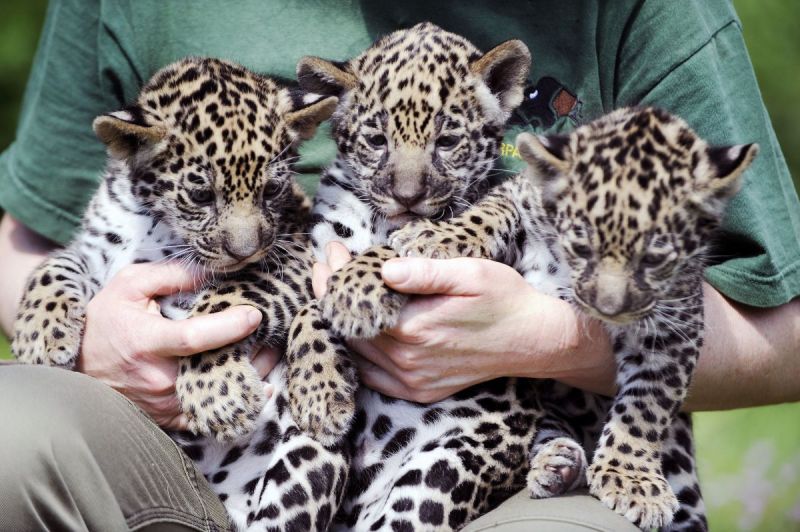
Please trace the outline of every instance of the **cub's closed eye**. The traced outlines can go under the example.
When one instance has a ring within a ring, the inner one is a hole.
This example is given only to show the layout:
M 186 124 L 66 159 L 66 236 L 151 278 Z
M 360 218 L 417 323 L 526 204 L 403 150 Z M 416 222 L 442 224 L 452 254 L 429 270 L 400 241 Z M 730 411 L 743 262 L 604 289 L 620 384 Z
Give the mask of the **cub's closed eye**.
M 280 181 L 274 180 L 270 180 L 265 184 L 263 193 L 265 197 L 273 197 L 279 193 L 283 190 L 283 185 Z
M 459 143 L 460 139 L 458 136 L 452 135 L 444 135 L 437 138 L 436 143 L 436 148 L 446 149 L 455 147 Z
M 643 266 L 653 267 L 661 265 L 666 259 L 668 255 L 666 254 L 662 254 L 646 253 L 642 258 L 640 262 Z
M 573 253 L 577 256 L 586 259 L 591 257 L 592 253 L 592 249 L 588 245 L 579 243 L 573 243 L 571 246 Z
M 375 135 L 371 135 L 366 137 L 367 143 L 371 146 L 375 148 L 381 148 L 387 145 L 387 140 L 385 136 L 381 134 L 377 134 Z
M 202 205 L 208 204 L 212 202 L 214 198 L 213 190 L 206 188 L 191 189 L 188 194 L 191 200 L 197 204 Z

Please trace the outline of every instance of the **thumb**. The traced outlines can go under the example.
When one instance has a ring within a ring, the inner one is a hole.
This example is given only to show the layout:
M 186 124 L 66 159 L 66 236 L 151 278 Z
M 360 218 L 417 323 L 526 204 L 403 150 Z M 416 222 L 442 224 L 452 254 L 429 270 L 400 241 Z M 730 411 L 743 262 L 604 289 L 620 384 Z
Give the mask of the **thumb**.
M 138 351 L 164 357 L 187 356 L 222 347 L 244 339 L 255 331 L 262 319 L 261 311 L 247 305 L 238 305 L 217 313 L 197 316 L 182 320 L 171 320 L 158 316 L 147 316 L 147 322 L 140 324 L 145 332 L 136 339 Z
M 149 299 L 155 296 L 169 295 L 181 291 L 197 289 L 202 281 L 201 275 L 173 263 L 141 263 L 127 266 L 118 272 L 108 283 L 107 288 L 115 291 L 132 300 Z
M 486 280 L 485 267 L 480 263 L 487 262 L 477 259 L 464 258 L 448 259 L 406 258 L 398 258 L 387 261 L 382 268 L 382 277 L 386 284 L 392 288 L 403 293 L 430 295 L 434 294 L 467 296 L 481 293 L 480 282 Z

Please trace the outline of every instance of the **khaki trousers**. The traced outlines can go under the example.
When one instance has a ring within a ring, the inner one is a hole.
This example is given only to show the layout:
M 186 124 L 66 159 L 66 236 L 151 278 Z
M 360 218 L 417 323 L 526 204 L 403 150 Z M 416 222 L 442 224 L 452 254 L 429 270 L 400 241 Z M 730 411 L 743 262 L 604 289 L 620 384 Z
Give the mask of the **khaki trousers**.
M 209 531 L 230 530 L 224 507 L 188 458 L 155 424 L 127 399 L 96 380 L 80 374 L 57 369 L 3 363 L 0 367 L 0 531 L 76 531 L 85 530 L 109 532 L 127 530 L 164 531 Z M 597 500 L 583 494 L 534 502 L 521 492 L 493 511 L 470 524 L 466 529 L 471 532 L 494 530 L 501 532 L 529 531 L 636 531 L 628 521 L 603 507 Z

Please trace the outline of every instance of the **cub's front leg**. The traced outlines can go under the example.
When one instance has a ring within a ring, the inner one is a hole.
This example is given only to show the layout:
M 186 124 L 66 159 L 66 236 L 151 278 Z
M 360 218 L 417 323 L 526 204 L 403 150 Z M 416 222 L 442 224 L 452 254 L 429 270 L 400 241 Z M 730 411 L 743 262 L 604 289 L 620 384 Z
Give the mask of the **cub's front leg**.
M 329 278 L 326 294 L 320 299 L 320 309 L 323 318 L 329 322 L 333 333 L 343 339 L 372 338 L 379 334 L 382 330 L 393 327 L 397 322 L 400 310 L 409 298 L 384 284 L 381 272 L 383 263 L 392 258 L 397 258 L 397 254 L 390 246 L 374 246 L 352 260 Z
M 31 274 L 18 309 L 14 329 L 11 349 L 16 358 L 24 363 L 49 365 L 70 369 L 74 368 L 81 345 L 86 305 L 96 290 L 95 286 L 80 277 L 87 276 L 88 267 L 79 255 L 68 249 L 50 256 Z
M 464 212 L 445 221 L 435 221 L 428 219 L 420 219 L 409 223 L 392 233 L 389 238 L 389 244 L 400 256 L 412 256 L 442 259 L 461 257 L 483 258 L 504 262 L 515 235 L 525 223 L 520 212 L 528 212 L 516 203 L 525 195 L 533 195 L 530 186 L 519 175 L 496 187 L 483 200 Z
M 655 331 L 644 337 L 642 331 L 626 330 L 616 333 L 614 340 L 618 370 L 617 380 L 619 388 L 600 438 L 599 444 L 587 474 L 590 492 L 608 506 L 644 529 L 666 527 L 671 523 L 679 503 L 662 470 L 662 460 L 665 440 L 685 397 L 702 341 L 702 315 L 689 316 L 678 311 L 662 310 L 662 314 L 655 318 Z M 698 295 L 684 300 L 687 307 L 702 309 L 702 297 Z
M 324 445 L 333 445 L 347 433 L 356 410 L 355 395 L 358 384 L 358 376 L 348 348 L 342 339 L 333 334 L 330 323 L 322 317 L 318 302 L 312 301 L 300 310 L 291 326 L 286 353 L 289 402 L 292 415 L 299 427 Z
M 260 344 L 283 348 L 290 323 L 299 306 L 305 303 L 307 295 L 297 288 L 306 284 L 292 281 L 290 273 L 284 278 L 251 268 L 225 279 L 212 288 L 208 288 L 199 293 L 188 317 L 215 313 L 236 305 L 251 305 L 262 313 L 262 319 L 255 333 L 240 341 L 227 346 L 181 359 L 176 384 L 176 391 L 182 410 L 189 419 L 189 430 L 197 434 L 212 435 L 222 441 L 236 438 L 251 432 L 265 401 L 262 381 L 251 363 L 251 357 Z M 299 268 L 291 271 L 303 271 Z

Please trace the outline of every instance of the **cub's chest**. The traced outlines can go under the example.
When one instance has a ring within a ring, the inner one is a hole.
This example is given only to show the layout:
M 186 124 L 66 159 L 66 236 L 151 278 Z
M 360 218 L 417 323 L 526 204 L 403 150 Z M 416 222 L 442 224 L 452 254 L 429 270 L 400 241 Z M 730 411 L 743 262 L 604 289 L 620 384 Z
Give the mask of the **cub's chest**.
M 94 264 L 92 270 L 103 273 L 98 281 L 101 286 L 105 286 L 120 270 L 132 264 L 169 261 L 179 263 L 191 269 L 194 257 L 189 247 L 175 233 L 171 228 L 149 216 L 119 211 L 114 217 L 108 216 L 105 220 L 114 220 L 111 224 L 104 222 L 102 231 L 90 229 L 82 243 L 86 255 Z M 171 319 L 184 319 L 195 297 L 194 293 L 182 293 L 158 299 L 162 314 Z

